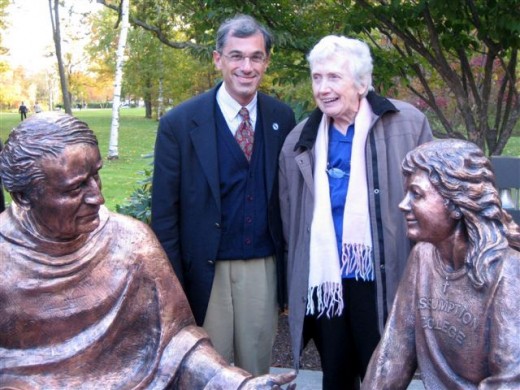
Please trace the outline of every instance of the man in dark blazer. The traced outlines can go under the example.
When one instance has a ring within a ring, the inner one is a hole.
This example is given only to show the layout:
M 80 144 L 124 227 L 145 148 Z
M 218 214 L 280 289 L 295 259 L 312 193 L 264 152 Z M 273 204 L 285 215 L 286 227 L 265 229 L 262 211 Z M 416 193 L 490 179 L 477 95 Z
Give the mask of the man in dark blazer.
M 278 196 L 278 156 L 286 136 L 295 125 L 294 113 L 286 104 L 257 91 L 269 62 L 272 37 L 266 29 L 249 16 L 240 15 L 223 23 L 217 33 L 217 42 L 213 57 L 216 68 L 222 72 L 223 82 L 211 90 L 177 106 L 161 118 L 156 142 L 152 197 L 152 227 L 164 248 L 184 288 L 197 322 L 207 330 L 217 351 L 236 365 L 256 375 L 267 373 L 271 362 L 271 351 L 276 333 L 279 303 L 283 305 L 285 276 L 283 258 L 283 241 Z M 254 130 L 252 156 L 243 151 L 235 138 L 244 126 Z M 244 106 L 248 113 L 241 111 Z

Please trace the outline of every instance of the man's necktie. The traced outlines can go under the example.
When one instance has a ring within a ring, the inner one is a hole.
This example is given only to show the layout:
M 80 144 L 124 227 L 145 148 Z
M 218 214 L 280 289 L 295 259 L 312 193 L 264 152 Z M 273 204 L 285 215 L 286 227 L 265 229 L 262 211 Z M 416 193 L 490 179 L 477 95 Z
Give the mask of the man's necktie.
M 242 107 L 238 114 L 242 117 L 242 121 L 239 126 L 235 134 L 235 138 L 245 155 L 247 160 L 250 161 L 253 149 L 254 133 L 250 120 L 248 111 L 246 107 Z

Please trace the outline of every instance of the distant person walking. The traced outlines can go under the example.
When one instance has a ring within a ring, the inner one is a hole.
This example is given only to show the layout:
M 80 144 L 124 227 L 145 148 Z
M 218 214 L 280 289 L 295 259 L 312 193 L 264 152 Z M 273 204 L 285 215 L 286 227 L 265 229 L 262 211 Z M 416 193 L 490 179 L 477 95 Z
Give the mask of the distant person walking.
M 36 101 L 33 108 L 35 113 L 41 113 L 43 111 L 39 103 Z
M 19 110 L 18 110 L 21 116 L 21 121 L 22 121 L 27 118 L 27 112 L 29 111 L 26 105 L 25 105 L 23 101 L 19 107 Z

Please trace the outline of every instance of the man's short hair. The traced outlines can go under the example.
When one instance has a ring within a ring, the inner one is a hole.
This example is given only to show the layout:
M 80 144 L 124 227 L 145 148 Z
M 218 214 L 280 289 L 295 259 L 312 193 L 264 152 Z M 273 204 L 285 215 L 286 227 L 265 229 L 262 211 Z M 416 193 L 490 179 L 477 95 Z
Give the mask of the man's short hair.
M 258 33 L 262 34 L 264 38 L 266 54 L 269 56 L 273 40 L 271 33 L 264 26 L 259 23 L 251 16 L 240 14 L 232 18 L 225 20 L 219 28 L 217 32 L 216 47 L 217 52 L 221 53 L 226 43 L 229 36 L 241 38 L 246 38 L 254 35 Z

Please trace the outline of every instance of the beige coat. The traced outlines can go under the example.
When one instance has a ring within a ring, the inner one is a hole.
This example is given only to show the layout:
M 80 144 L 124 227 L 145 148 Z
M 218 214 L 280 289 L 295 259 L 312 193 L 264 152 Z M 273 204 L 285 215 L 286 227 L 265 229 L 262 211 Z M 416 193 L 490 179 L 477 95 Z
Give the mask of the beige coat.
M 377 292 L 378 323 L 381 334 L 388 313 L 391 307 L 410 249 L 410 244 L 406 236 L 406 226 L 398 206 L 404 195 L 404 186 L 401 171 L 401 163 L 407 152 L 420 144 L 432 140 L 432 133 L 426 117 L 418 110 L 409 104 L 395 100 L 385 99 L 370 91 L 367 97 L 373 112 L 372 122 L 366 145 L 366 156 L 370 217 L 372 229 L 373 246 Z M 309 269 L 309 254 L 310 232 L 314 203 L 313 189 L 314 145 L 322 113 L 317 108 L 308 118 L 297 125 L 287 137 L 280 156 L 280 202 L 287 254 L 288 296 L 289 322 L 295 368 L 299 367 L 300 354 L 302 349 L 302 333 L 306 306 Z

